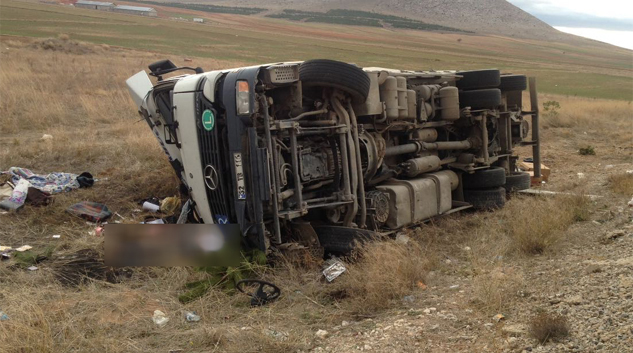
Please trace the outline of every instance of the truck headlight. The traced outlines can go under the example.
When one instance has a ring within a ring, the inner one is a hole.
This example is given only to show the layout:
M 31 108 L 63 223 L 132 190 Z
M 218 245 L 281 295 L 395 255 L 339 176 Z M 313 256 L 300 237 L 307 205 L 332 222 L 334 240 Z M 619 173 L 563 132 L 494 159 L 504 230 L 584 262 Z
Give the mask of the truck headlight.
M 250 105 L 250 93 L 249 82 L 241 80 L 236 82 L 236 95 L 237 115 L 243 115 L 250 114 L 251 110 Z

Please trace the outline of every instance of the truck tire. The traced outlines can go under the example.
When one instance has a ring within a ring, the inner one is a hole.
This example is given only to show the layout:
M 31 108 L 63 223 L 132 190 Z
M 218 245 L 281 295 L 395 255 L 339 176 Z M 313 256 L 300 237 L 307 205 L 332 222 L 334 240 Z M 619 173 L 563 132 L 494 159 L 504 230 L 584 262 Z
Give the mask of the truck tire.
M 523 172 L 516 172 L 506 176 L 506 182 L 504 187 L 508 193 L 529 189 L 531 185 L 531 178 L 529 173 Z
M 490 167 L 492 168 L 478 170 L 472 174 L 466 174 L 466 173 L 462 175 L 462 184 L 464 189 L 485 189 L 501 187 L 506 184 L 506 176 L 504 168 L 496 167 Z
M 338 226 L 327 226 L 314 226 L 314 229 L 318 236 L 320 244 L 324 248 L 326 253 L 338 255 L 347 255 L 353 250 L 356 245 L 365 243 L 370 240 L 374 240 L 379 238 L 379 235 L 375 232 L 363 229 L 353 228 Z
M 527 89 L 527 77 L 524 75 L 502 75 L 500 79 L 500 84 L 498 87 L 502 92 L 515 91 L 522 91 Z
M 506 190 L 502 187 L 495 188 L 476 190 L 464 190 L 464 200 L 472 204 L 474 209 L 479 210 L 492 210 L 502 208 L 504 207 L 506 199 Z
M 496 69 L 490 69 L 486 70 L 466 71 L 458 72 L 455 74 L 464 76 L 456 82 L 456 86 L 460 89 L 466 90 L 488 88 L 497 88 L 500 84 L 500 71 Z
M 356 102 L 365 102 L 368 96 L 370 87 L 370 81 L 369 77 L 361 68 L 342 62 L 324 59 L 316 59 L 303 62 L 299 68 L 299 76 L 304 86 L 315 86 L 336 88 L 350 94 Z
M 473 109 L 493 109 L 497 107 L 502 104 L 501 93 L 499 89 L 496 88 L 492 89 L 484 89 L 468 91 L 461 91 L 459 94 L 459 98 L 460 108 L 469 107 Z

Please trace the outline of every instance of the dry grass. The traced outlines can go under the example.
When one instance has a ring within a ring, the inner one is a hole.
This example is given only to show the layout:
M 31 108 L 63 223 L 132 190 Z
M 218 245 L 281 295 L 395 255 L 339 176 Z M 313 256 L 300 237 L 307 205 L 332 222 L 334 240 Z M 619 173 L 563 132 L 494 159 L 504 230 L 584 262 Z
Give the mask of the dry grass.
M 633 195 L 633 174 L 629 173 L 619 173 L 621 174 L 616 174 L 609 176 L 608 180 L 610 189 L 615 193 L 627 196 Z
M 346 302 L 344 307 L 356 313 L 363 314 L 375 313 L 394 306 L 394 301 L 401 302 L 403 297 L 411 293 L 416 289 L 418 282 L 424 282 L 426 274 L 432 266 L 433 262 L 420 244 L 414 241 L 409 241 L 406 245 L 397 243 L 393 241 L 386 241 L 367 244 L 357 253 L 355 261 L 348 265 L 348 274 L 337 285 L 350 299 Z
M 473 286 L 474 302 L 475 306 L 487 313 L 491 314 L 504 312 L 516 302 L 518 293 L 525 288 L 525 280 L 523 275 L 519 269 L 502 265 L 489 266 L 489 269 L 483 270 L 480 275 L 476 276 Z
M 588 220 L 591 210 L 590 200 L 582 196 L 560 196 L 551 198 L 545 197 L 518 197 L 507 203 L 505 208 L 490 216 L 486 215 L 479 217 L 476 221 L 476 228 L 470 231 L 480 236 L 474 237 L 472 246 L 476 251 L 492 256 L 525 255 L 541 254 L 558 243 L 563 239 L 564 231 L 575 222 Z
M 540 344 L 544 344 L 550 340 L 555 340 L 566 337 L 571 333 L 567 319 L 563 316 L 555 314 L 544 313 L 540 313 L 532 319 L 529 329 L 530 336 L 540 342 Z
M 557 96 L 544 94 L 539 96 L 540 101 L 542 105 L 548 102 L 558 102 L 561 108 L 550 108 L 550 113 L 541 107 L 541 115 L 543 128 L 578 128 L 595 130 L 614 133 L 619 131 L 613 131 L 619 127 L 624 127 L 633 128 L 633 106 L 631 101 L 625 101 L 598 99 L 582 98 L 567 96 Z M 529 100 L 524 100 L 524 102 L 529 102 Z

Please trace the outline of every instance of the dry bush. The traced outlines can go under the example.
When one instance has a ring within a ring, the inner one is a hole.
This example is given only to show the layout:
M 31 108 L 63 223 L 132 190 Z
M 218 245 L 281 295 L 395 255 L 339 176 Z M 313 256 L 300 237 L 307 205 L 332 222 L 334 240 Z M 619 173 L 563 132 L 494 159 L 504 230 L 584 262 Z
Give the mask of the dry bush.
M 614 193 L 629 196 L 633 195 L 633 174 L 629 173 L 622 173 L 620 174 L 610 175 L 608 179 L 610 188 Z
M 542 344 L 546 343 L 549 340 L 554 340 L 566 337 L 571 333 L 567 319 L 563 316 L 554 314 L 540 313 L 532 319 L 529 329 L 530 336 L 536 339 Z
M 516 200 L 521 202 L 510 202 L 500 214 L 502 221 L 502 230 L 510 239 L 509 251 L 527 254 L 542 254 L 546 249 L 559 242 L 562 238 L 565 230 L 574 222 L 586 220 L 588 216 L 589 201 L 583 196 L 561 196 L 552 198 L 528 198 Z
M 354 312 L 366 314 L 385 309 L 391 305 L 393 300 L 401 300 L 405 295 L 410 294 L 418 282 L 424 280 L 430 265 L 421 246 L 413 241 L 409 241 L 406 245 L 397 243 L 393 241 L 366 243 L 355 256 L 355 260 L 348 266 L 348 272 L 337 280 L 337 285 L 345 291 L 347 298 L 345 306 Z
M 524 277 L 517 269 L 508 267 L 496 266 L 491 269 L 484 272 L 474 278 L 473 285 L 474 304 L 482 310 L 488 313 L 499 313 L 504 311 L 511 307 L 516 299 L 517 295 L 524 286 Z

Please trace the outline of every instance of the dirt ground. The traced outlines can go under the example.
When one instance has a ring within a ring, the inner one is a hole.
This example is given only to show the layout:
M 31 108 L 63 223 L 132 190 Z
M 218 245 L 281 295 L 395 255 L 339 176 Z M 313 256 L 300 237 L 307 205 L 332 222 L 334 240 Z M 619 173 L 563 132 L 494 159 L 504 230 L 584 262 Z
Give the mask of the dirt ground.
M 36 253 L 51 251 L 34 272 L 18 266 L 15 258 L 0 263 L 0 310 L 9 318 L 0 322 L 0 352 L 531 352 L 633 352 L 633 277 L 633 208 L 627 205 L 633 194 L 633 109 L 630 102 L 541 95 L 543 163 L 551 169 L 550 180 L 538 188 L 591 197 L 563 196 L 548 197 L 514 196 L 502 211 L 458 214 L 415 228 L 398 239 L 371 246 L 362 259 L 348 262 L 348 271 L 329 285 L 322 279 L 319 263 L 297 266 L 284 260 L 256 272 L 280 286 L 283 292 L 279 301 L 260 308 L 250 308 L 247 298 L 217 287 L 187 305 L 177 301 L 187 283 L 208 278 L 208 274 L 188 268 L 135 269 L 112 284 L 104 276 L 71 286 L 60 283 L 58 275 L 68 256 L 82 249 L 102 250 L 103 238 L 91 233 L 95 226 L 63 212 L 70 204 L 85 200 L 102 202 L 121 215 L 120 222 L 138 223 L 146 214 L 135 212 L 143 198 L 174 196 L 178 190 L 169 166 L 151 132 L 138 120 L 123 83 L 126 77 L 140 70 L 160 55 L 85 44 L 83 50 L 44 49 L 38 41 L 1 38 L 0 93 L 0 169 L 21 166 L 39 173 L 91 171 L 99 180 L 94 187 L 57 195 L 52 205 L 39 208 L 28 206 L 19 213 L 0 213 L 0 246 L 32 245 Z M 568 336 L 533 338 L 534 318 L 542 314 L 567 320 Z M 161 328 L 151 320 L 155 310 L 162 310 L 171 321 Z M 207 69 L 239 64 L 193 58 Z M 202 321 L 185 322 L 184 312 L 197 311 Z M 543 102 L 558 101 L 560 109 L 543 111 Z M 591 146 L 596 155 L 579 155 L 579 149 Z M 529 147 L 517 148 L 522 158 L 531 156 Z M 41 139 L 43 134 L 53 135 L 52 139 Z

